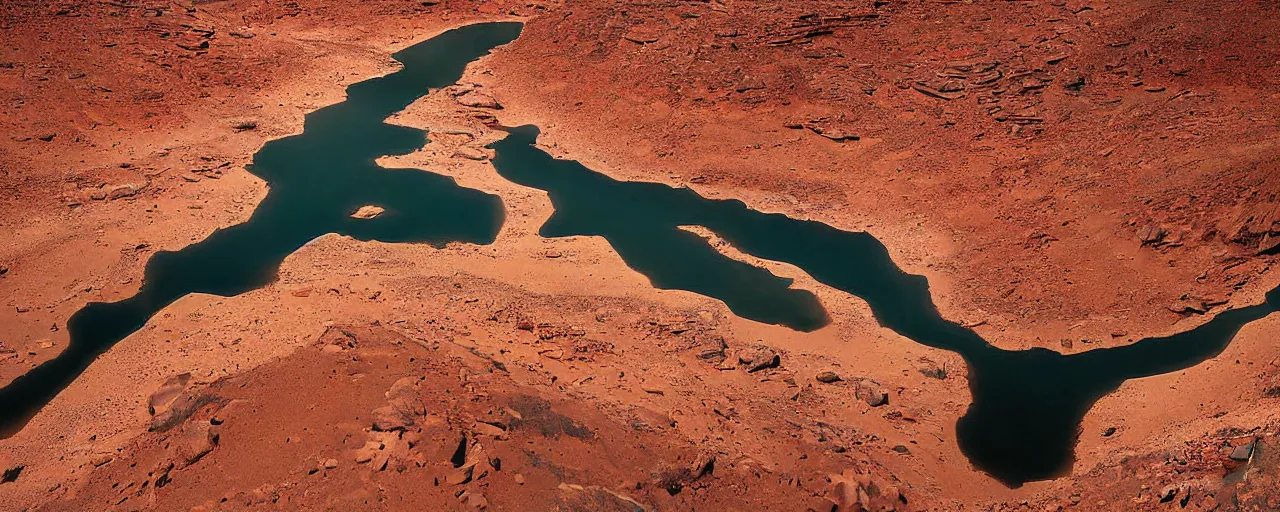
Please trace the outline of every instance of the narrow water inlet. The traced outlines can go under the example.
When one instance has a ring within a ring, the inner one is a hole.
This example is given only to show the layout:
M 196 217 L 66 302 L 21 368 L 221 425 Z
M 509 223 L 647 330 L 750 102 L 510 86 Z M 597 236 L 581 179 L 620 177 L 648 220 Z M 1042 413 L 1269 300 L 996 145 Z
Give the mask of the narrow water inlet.
M 1270 314 L 1280 305 L 1280 287 L 1270 292 L 1265 304 L 1226 311 L 1196 329 L 1168 337 L 1145 339 L 1127 346 L 1064 355 L 1045 349 L 1011 351 L 994 347 L 970 329 L 941 317 L 932 301 L 925 277 L 905 273 L 892 262 L 886 248 L 869 233 L 841 231 L 825 224 L 750 210 L 742 201 L 705 199 L 691 190 L 654 183 L 617 181 L 573 161 L 556 159 L 534 146 L 540 130 L 534 126 L 509 127 L 507 137 L 490 145 L 495 151 L 493 166 L 506 180 L 547 191 L 556 211 L 539 231 L 544 237 L 603 236 L 630 267 L 647 276 L 655 287 L 690 291 L 721 300 L 738 316 L 806 331 L 827 325 L 827 315 L 811 292 L 790 288 L 790 280 L 722 255 L 700 237 L 679 228 L 691 224 L 707 228 L 745 254 L 798 266 L 817 281 L 865 300 L 879 324 L 922 345 L 956 352 L 967 361 L 973 403 L 956 425 L 960 448 L 975 466 L 1010 486 L 1061 475 L 1070 470 L 1080 422 L 1095 402 L 1127 380 L 1185 369 L 1221 353 L 1242 326 Z
M 499 197 L 457 185 L 452 178 L 419 169 L 387 169 L 376 164 L 378 157 L 410 154 L 428 143 L 426 131 L 383 123 L 385 119 L 436 89 L 454 84 L 462 75 L 466 65 L 518 37 L 524 25 L 512 21 L 471 25 L 454 29 L 392 55 L 404 67 L 393 73 L 349 86 L 346 100 L 306 115 L 303 133 L 268 142 L 255 156 L 248 170 L 266 181 L 270 191 L 247 222 L 216 231 L 204 240 L 174 252 L 158 252 L 147 263 L 142 287 L 135 296 L 114 303 L 89 303 L 66 322 L 70 341 L 62 353 L 0 388 L 0 436 L 8 438 L 20 430 L 35 414 L 82 373 L 100 355 L 143 326 L 157 312 L 182 297 L 196 292 L 231 297 L 272 283 L 284 259 L 307 242 L 331 232 L 366 241 L 425 243 L 441 246 L 452 241 L 481 244 L 493 243 L 505 217 Z M 373 203 L 387 210 L 373 219 L 351 218 L 351 212 Z
M 1069 471 L 1080 421 L 1094 403 L 1126 380 L 1182 370 L 1221 353 L 1241 327 L 1278 309 L 1280 288 L 1269 293 L 1265 304 L 1225 311 L 1198 328 L 1169 337 L 1145 339 L 1131 345 L 1066 355 L 1043 349 L 1012 351 L 996 348 L 973 331 L 941 317 L 933 303 L 926 279 L 899 270 L 882 244 L 868 233 L 843 231 L 821 223 L 754 211 L 741 201 L 707 199 L 690 190 L 654 183 L 617 181 L 569 160 L 557 160 L 534 146 L 540 130 L 521 125 L 492 145 L 494 169 L 506 180 L 548 192 L 556 212 L 539 230 L 543 237 L 596 236 L 604 238 L 631 268 L 645 275 L 656 288 L 686 290 L 722 301 L 738 316 L 807 332 L 827 326 L 831 319 L 814 293 L 794 288 L 790 280 L 720 254 L 703 239 L 679 226 L 702 225 L 747 255 L 796 265 L 820 282 L 864 300 L 880 324 L 917 343 L 958 353 L 967 361 L 973 403 L 957 424 L 959 446 L 975 465 L 1011 487 Z M 405 65 L 400 71 L 349 86 L 346 101 L 307 114 L 302 134 L 271 141 L 256 154 L 249 171 L 267 181 L 270 191 L 248 222 L 217 231 L 206 239 L 178 251 L 157 253 L 147 264 L 143 286 L 135 296 L 113 303 L 90 303 L 67 320 L 70 343 L 64 352 L 0 389 L 0 436 L 12 436 L 103 353 L 144 325 L 155 313 L 192 292 L 231 297 L 272 283 L 284 258 L 312 239 L 330 233 L 386 242 L 442 244 L 452 241 L 491 244 L 504 220 L 503 204 L 495 195 L 460 187 L 450 178 L 420 169 L 386 169 L 374 163 L 380 157 L 412 153 L 428 142 L 426 131 L 387 124 L 383 121 L 434 89 L 456 83 L 469 63 L 518 38 L 523 25 L 507 22 L 472 25 L 451 30 L 393 55 Z M 349 216 L 363 205 L 377 205 L 386 211 L 370 219 Z

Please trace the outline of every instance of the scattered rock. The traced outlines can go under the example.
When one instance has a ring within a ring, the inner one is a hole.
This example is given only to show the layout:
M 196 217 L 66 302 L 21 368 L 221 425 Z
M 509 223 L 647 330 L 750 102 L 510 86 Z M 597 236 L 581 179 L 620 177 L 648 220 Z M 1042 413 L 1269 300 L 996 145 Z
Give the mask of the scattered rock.
M 1168 233 L 1165 229 L 1153 223 L 1145 226 L 1138 231 L 1137 235 L 1142 245 L 1154 245 L 1164 240 Z
M 874 510 L 902 510 L 907 503 L 907 499 L 898 488 L 868 473 L 847 469 L 838 475 L 829 475 L 828 479 L 833 483 L 827 494 L 827 499 L 833 503 L 832 512 L 858 512 Z
M 727 358 L 726 351 L 728 347 L 723 338 L 718 336 L 711 339 L 708 346 L 702 349 L 697 355 L 698 358 L 714 365 L 718 365 L 724 362 Z
M 149 185 L 147 183 L 139 184 L 131 184 L 133 183 L 114 186 L 107 194 L 107 198 L 113 200 L 134 196 Z
M 240 121 L 234 121 L 232 124 L 232 129 L 238 132 L 243 131 L 248 131 L 255 130 L 258 126 L 258 122 L 254 120 L 242 120 Z
M 333 469 L 337 468 L 339 464 L 338 460 L 333 458 L 328 458 L 330 459 L 325 459 L 322 463 L 322 467 L 325 469 Z
M 180 464 L 179 469 L 194 464 L 213 451 L 218 444 L 220 439 L 219 428 L 206 424 L 193 426 L 189 429 L 185 429 L 181 437 L 175 444 L 175 454 Z
M 163 413 L 167 411 L 176 399 L 186 388 L 191 379 L 189 371 L 170 377 L 148 397 L 148 411 L 150 415 L 155 416 Z
M 660 388 L 656 386 L 650 385 L 646 383 L 642 383 L 640 387 L 646 393 L 658 395 L 664 395 L 664 391 Z
M 864 401 L 872 407 L 877 407 L 889 404 L 889 397 L 878 382 L 868 379 L 863 379 L 858 381 L 855 388 L 855 396 Z
M 842 380 L 840 376 L 836 373 L 832 371 L 825 371 L 820 373 L 815 377 L 818 382 L 825 383 L 833 383 L 838 382 Z
M 910 450 L 907 446 L 899 444 L 892 447 L 892 451 L 903 454 L 910 454 Z
M 373 460 L 383 448 L 385 446 L 380 442 L 371 440 L 366 442 L 365 445 L 354 451 L 353 456 L 354 461 L 359 464 L 367 463 Z
M 460 147 L 454 152 L 453 156 L 475 161 L 484 161 L 488 159 L 488 155 L 477 149 L 463 146 L 465 147 Z
M 738 358 L 740 364 L 744 365 L 748 373 L 752 373 L 769 368 L 774 368 L 780 366 L 780 357 L 773 349 L 763 346 L 756 346 L 744 350 L 740 352 Z
M 1255 441 L 1251 441 L 1236 447 L 1229 456 L 1233 460 L 1242 462 L 1247 461 L 1252 457 Z
M 1171 484 L 1162 488 L 1159 493 L 1159 501 L 1162 503 L 1166 503 L 1172 501 L 1177 494 L 1179 488 L 1175 485 Z
M 506 437 L 506 431 L 504 427 L 499 424 L 481 421 L 477 421 L 473 427 L 473 431 L 479 435 L 487 436 L 500 439 Z
M 1166 307 L 1171 311 L 1180 314 L 1202 314 L 1208 311 L 1207 306 L 1203 300 L 1187 297 L 1174 302 Z
M 446 478 L 446 483 L 453 485 L 460 485 L 465 484 L 471 481 L 474 475 L 475 463 L 470 463 L 454 470 Z
M 765 81 L 752 77 L 746 77 L 734 88 L 737 92 L 741 93 L 753 90 L 760 90 L 766 87 Z
M 381 207 L 373 205 L 366 205 L 361 207 L 350 216 L 353 218 L 366 220 L 375 218 L 385 212 L 385 209 Z
M 0 264 L 0 276 L 2 276 L 6 275 L 9 271 L 9 267 L 5 266 L 7 265 Z
M 475 108 L 480 108 L 500 110 L 502 107 L 498 101 L 489 95 L 475 91 L 469 91 L 455 98 L 457 102 L 462 105 Z
M 196 51 L 207 50 L 210 46 L 209 40 L 202 40 L 195 43 L 188 43 L 182 42 L 176 43 L 176 46 L 183 49 L 191 51 Z
M 482 493 L 468 493 L 465 497 L 463 501 L 464 504 L 469 507 L 480 510 L 487 508 L 488 504 L 487 500 Z
M 382 432 L 401 431 L 405 430 L 414 424 L 414 419 L 412 416 L 405 414 L 394 406 L 388 405 L 372 410 L 373 420 L 372 426 L 373 430 Z
M 18 465 L 4 470 L 2 475 L 0 475 L 0 484 L 13 482 L 17 480 L 25 466 L 21 465 Z
M 923 375 L 929 378 L 940 380 L 944 380 L 949 376 L 945 366 L 936 364 L 935 362 L 926 358 L 921 358 L 922 367 L 918 371 Z
M 524 485 L 525 481 L 525 478 L 522 474 L 516 473 L 513 478 L 514 482 L 518 485 Z
M 622 36 L 625 40 L 642 45 L 657 42 L 660 38 L 661 31 L 655 28 L 640 25 L 638 26 L 633 26 Z
M 37 139 L 46 142 L 51 142 L 55 138 L 57 134 L 52 132 L 42 133 L 36 136 Z
M 962 90 L 943 90 L 947 88 L 936 88 L 923 82 L 916 82 L 910 85 L 912 88 L 925 95 L 941 99 L 948 100 L 958 99 L 966 96 L 966 92 Z
M 1102 433 L 1103 438 L 1104 437 L 1109 437 L 1113 435 L 1117 432 L 1117 428 L 1115 427 L 1107 427 Z
M 828 139 L 838 142 L 853 140 L 853 141 L 860 140 L 860 136 L 837 127 L 833 127 L 816 125 L 808 125 L 807 127 L 813 132 Z

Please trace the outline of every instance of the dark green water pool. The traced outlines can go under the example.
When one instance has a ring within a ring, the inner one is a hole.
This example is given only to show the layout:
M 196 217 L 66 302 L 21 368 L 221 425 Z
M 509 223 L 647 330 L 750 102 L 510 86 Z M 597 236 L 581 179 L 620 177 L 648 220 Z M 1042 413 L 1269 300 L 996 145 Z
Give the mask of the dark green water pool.
M 1080 422 L 1093 403 L 1126 380 L 1185 369 L 1220 353 L 1243 325 L 1273 312 L 1280 303 L 1280 289 L 1271 291 L 1265 304 L 1223 312 L 1199 328 L 1169 337 L 1145 339 L 1128 346 L 1095 350 L 1066 356 L 1047 349 L 1012 351 L 995 348 L 974 332 L 938 315 L 924 277 L 905 273 L 894 264 L 883 244 L 867 233 L 842 231 L 824 224 L 754 211 L 738 200 L 708 200 L 688 189 L 657 184 L 614 180 L 572 161 L 555 159 L 533 146 L 540 131 L 532 125 L 508 129 L 508 136 L 490 146 L 497 151 L 492 164 L 500 175 L 513 182 L 547 191 L 556 211 L 539 231 L 545 238 L 582 235 L 604 237 L 630 267 L 648 276 L 655 288 L 688 290 L 721 300 L 738 316 L 808 331 L 827 324 L 826 312 L 812 293 L 791 288 L 790 280 L 719 254 L 705 239 L 678 227 L 696 224 L 710 230 L 747 255 L 793 264 L 820 282 L 866 301 L 879 324 L 917 343 L 958 353 L 967 362 L 973 402 L 956 427 L 961 449 L 976 466 L 1009 485 L 1050 478 L 1069 471 Z
M 385 119 L 427 94 L 430 89 L 451 85 L 460 78 L 466 65 L 520 35 L 520 23 L 491 23 L 455 29 L 393 55 L 404 65 L 400 71 L 349 86 L 346 100 L 306 115 L 303 133 L 269 142 L 255 155 L 249 171 L 265 180 L 271 188 L 248 222 L 217 231 L 203 241 L 174 252 L 158 252 L 147 263 L 143 286 L 135 296 L 115 303 L 91 303 L 68 319 L 69 345 L 59 356 L 29 371 L 0 390 L 0 434 L 8 438 L 81 373 L 99 355 L 141 327 L 158 311 L 189 293 L 233 296 L 270 284 L 284 259 L 304 244 L 324 234 L 337 233 L 364 240 L 442 244 L 452 241 L 486 244 L 493 241 L 504 219 L 503 205 L 497 196 L 457 186 L 453 179 L 419 169 L 385 169 L 374 162 L 379 157 L 412 153 L 427 144 L 426 131 L 383 123 Z M 375 219 L 354 219 L 349 216 L 362 205 L 379 205 L 387 210 Z
M 974 332 L 938 315 L 925 279 L 899 270 L 881 243 L 868 234 L 751 210 L 741 201 L 706 199 L 691 191 L 653 183 L 617 181 L 572 161 L 555 159 L 535 147 L 537 127 L 511 128 L 507 137 L 493 144 L 495 171 L 512 182 L 548 191 L 556 211 L 539 232 L 546 237 L 584 235 L 604 237 L 630 267 L 647 276 L 656 288 L 687 290 L 721 300 L 738 316 L 804 331 L 817 330 L 831 321 L 815 295 L 766 270 L 722 256 L 702 238 L 678 226 L 701 225 L 749 255 L 794 264 L 819 281 L 867 302 L 880 324 L 917 343 L 958 353 L 967 361 L 973 403 L 956 426 L 961 449 L 977 467 L 1011 486 L 1068 472 L 1081 419 L 1095 401 L 1129 379 L 1181 370 L 1219 354 L 1243 325 L 1273 312 L 1280 303 L 1280 289 L 1269 292 L 1267 304 L 1225 311 L 1201 327 L 1171 337 L 1146 339 L 1131 345 L 1064 356 L 1049 350 L 1008 351 L 993 347 Z M 249 170 L 268 182 L 270 191 L 248 222 L 215 232 L 208 239 L 178 251 L 157 253 L 148 263 L 140 293 L 121 302 L 89 304 L 67 320 L 70 343 L 63 353 L 0 389 L 0 435 L 11 436 L 104 351 L 140 328 L 161 309 L 191 292 L 232 296 L 270 284 L 284 258 L 315 237 L 334 232 L 363 240 L 441 244 L 451 241 L 485 244 L 493 241 L 503 221 L 503 207 L 498 197 L 457 186 L 452 179 L 419 169 L 385 169 L 374 164 L 378 157 L 411 153 L 428 142 L 425 131 L 385 124 L 384 120 L 434 89 L 455 83 L 468 63 L 519 36 L 519 23 L 488 23 L 458 28 L 397 53 L 402 71 L 349 86 L 347 100 L 307 115 L 303 134 L 270 142 L 257 153 Z M 368 203 L 386 208 L 386 213 L 367 221 L 348 216 Z

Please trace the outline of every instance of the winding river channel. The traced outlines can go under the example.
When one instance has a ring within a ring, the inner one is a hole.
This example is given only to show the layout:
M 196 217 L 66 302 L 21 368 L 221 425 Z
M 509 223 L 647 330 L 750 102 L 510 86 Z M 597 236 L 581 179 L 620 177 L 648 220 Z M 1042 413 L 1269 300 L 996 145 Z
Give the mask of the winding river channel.
M 869 234 L 752 210 L 739 200 L 709 200 L 688 189 L 653 183 L 617 181 L 573 161 L 555 159 L 535 146 L 539 129 L 520 125 L 492 145 L 494 169 L 506 180 L 548 192 L 556 212 L 540 229 L 541 237 L 602 236 L 631 268 L 647 276 L 656 288 L 686 290 L 723 301 L 737 316 L 808 332 L 831 322 L 815 294 L 791 287 L 791 280 L 720 254 L 704 239 L 680 226 L 702 226 L 750 256 L 796 265 L 818 281 L 867 302 L 879 324 L 912 341 L 959 354 L 967 362 L 972 404 L 956 426 L 960 448 L 975 466 L 1011 487 L 1069 472 L 1080 423 L 1093 404 L 1127 380 L 1182 370 L 1221 353 L 1242 326 L 1272 313 L 1280 306 L 1280 288 L 1270 291 L 1264 304 L 1224 311 L 1197 328 L 1168 337 L 1144 339 L 1129 345 L 1065 355 L 1046 349 L 1006 350 L 994 347 L 975 332 L 939 315 L 924 277 L 903 272 L 892 261 L 885 247 Z M 63 353 L 0 389 L 0 435 L 12 435 L 102 353 L 144 325 L 157 312 L 188 293 L 232 296 L 270 284 L 286 256 L 318 236 L 333 232 L 362 240 L 441 244 L 452 241 L 491 244 L 503 222 L 504 210 L 498 197 L 458 186 L 452 179 L 420 169 L 386 169 L 374 163 L 379 157 L 412 153 L 428 143 L 426 131 L 386 124 L 384 120 L 434 89 L 456 83 L 466 65 L 520 35 L 519 22 L 476 24 L 452 30 L 393 55 L 405 65 L 400 71 L 349 86 L 347 100 L 307 115 L 303 133 L 266 143 L 248 169 L 269 183 L 269 193 L 248 222 L 217 231 L 205 240 L 178 251 L 157 253 L 147 264 L 144 285 L 136 296 L 115 303 L 90 303 L 68 320 L 71 343 Z M 378 205 L 387 211 L 374 219 L 352 219 L 348 215 L 361 205 Z

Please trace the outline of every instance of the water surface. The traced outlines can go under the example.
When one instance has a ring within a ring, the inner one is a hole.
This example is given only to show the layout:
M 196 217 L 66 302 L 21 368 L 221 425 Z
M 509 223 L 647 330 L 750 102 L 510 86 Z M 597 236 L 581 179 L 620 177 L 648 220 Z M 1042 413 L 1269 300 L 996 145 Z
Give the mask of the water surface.
M 573 161 L 557 160 L 535 147 L 538 128 L 523 125 L 492 145 L 496 172 L 513 182 L 548 192 L 556 211 L 540 230 L 542 237 L 602 236 L 630 267 L 647 276 L 656 288 L 686 290 L 723 301 L 735 315 L 808 332 L 831 323 L 826 310 L 812 292 L 793 288 L 791 280 L 720 254 L 704 239 L 679 227 L 703 226 L 748 255 L 795 265 L 820 282 L 865 301 L 880 324 L 917 343 L 958 353 L 967 362 L 973 403 L 956 425 L 960 447 L 974 465 L 1009 485 L 1057 476 L 1070 469 L 1081 420 L 1094 403 L 1126 380 L 1185 369 L 1220 353 L 1243 325 L 1272 313 L 1280 302 L 1280 288 L 1269 293 L 1265 304 L 1225 311 L 1198 328 L 1174 336 L 1145 339 L 1130 345 L 1065 355 L 1044 349 L 1013 351 L 996 348 L 973 331 L 941 317 L 933 303 L 926 279 L 899 270 L 882 244 L 868 233 L 843 231 L 824 224 L 754 211 L 738 200 L 708 200 L 690 190 L 653 183 L 617 181 Z M 144 284 L 135 296 L 113 303 L 90 303 L 67 320 L 70 343 L 61 354 L 0 389 L 0 435 L 11 436 L 102 353 L 141 327 L 157 312 L 188 293 L 234 296 L 273 282 L 283 259 L 307 242 L 330 232 L 365 240 L 441 244 L 449 242 L 492 243 L 503 221 L 503 206 L 496 196 L 457 186 L 452 179 L 420 169 L 386 169 L 374 163 L 379 157 L 412 153 L 427 143 L 426 131 L 386 124 L 384 120 L 434 89 L 456 83 L 467 64 L 519 36 L 519 23 L 487 23 L 452 30 L 393 55 L 405 65 L 400 71 L 350 86 L 345 101 L 307 115 L 303 133 L 267 143 L 255 156 L 249 171 L 267 181 L 269 193 L 247 222 L 217 231 L 204 240 L 178 251 L 157 253 L 146 265 Z M 369 221 L 348 216 L 362 205 L 381 205 L 387 212 Z
M 488 23 L 454 29 L 392 55 L 404 68 L 391 74 L 350 85 L 346 100 L 306 115 L 303 133 L 266 143 L 247 169 L 267 182 L 270 191 L 247 222 L 213 232 L 207 239 L 174 252 L 158 252 L 147 262 L 143 284 L 137 295 L 114 303 L 90 303 L 68 319 L 69 344 L 61 354 L 24 374 L 0 390 L 0 436 L 9 437 L 23 427 L 34 414 L 80 375 L 96 357 L 143 326 L 155 313 L 182 297 L 195 292 L 230 297 L 259 288 L 273 281 L 283 260 L 302 245 L 324 234 L 335 233 L 367 241 L 430 243 L 438 246 L 449 242 L 492 243 L 504 219 L 504 210 L 497 196 L 457 186 L 453 179 L 419 169 L 387 169 L 374 163 L 378 157 L 409 154 L 427 144 L 426 131 L 383 123 L 385 119 L 435 89 L 453 84 L 460 78 L 466 65 L 520 35 L 520 23 Z M 387 211 L 374 219 L 354 219 L 349 216 L 362 205 L 379 205 Z
M 792 281 L 720 254 L 704 238 L 679 228 L 690 224 L 707 228 L 741 251 L 756 257 L 795 265 L 820 282 L 866 301 L 879 324 L 917 343 L 958 353 L 966 362 L 973 403 L 956 425 L 959 446 L 975 466 L 1010 486 L 1055 477 L 1069 471 L 1081 420 L 1095 402 L 1127 380 L 1182 370 L 1221 353 L 1241 327 L 1274 311 L 1280 302 L 1280 287 L 1269 293 L 1267 304 L 1224 311 L 1200 327 L 1169 337 L 1145 339 L 1130 345 L 1065 355 L 1047 349 L 1005 350 L 993 346 L 973 331 L 941 317 L 931 299 L 926 278 L 901 271 L 880 242 L 868 233 L 843 231 L 821 223 L 750 210 L 742 201 L 705 199 L 689 189 L 653 183 L 617 181 L 572 161 L 555 159 L 534 145 L 540 130 L 533 126 L 510 127 L 507 137 L 490 145 L 497 152 L 492 163 L 499 174 L 512 182 L 547 191 L 556 211 L 539 230 L 544 237 L 602 236 L 630 267 L 647 276 L 655 287 L 690 291 L 721 300 L 738 316 L 809 332 L 828 323 L 826 312 L 812 293 L 790 287 Z

